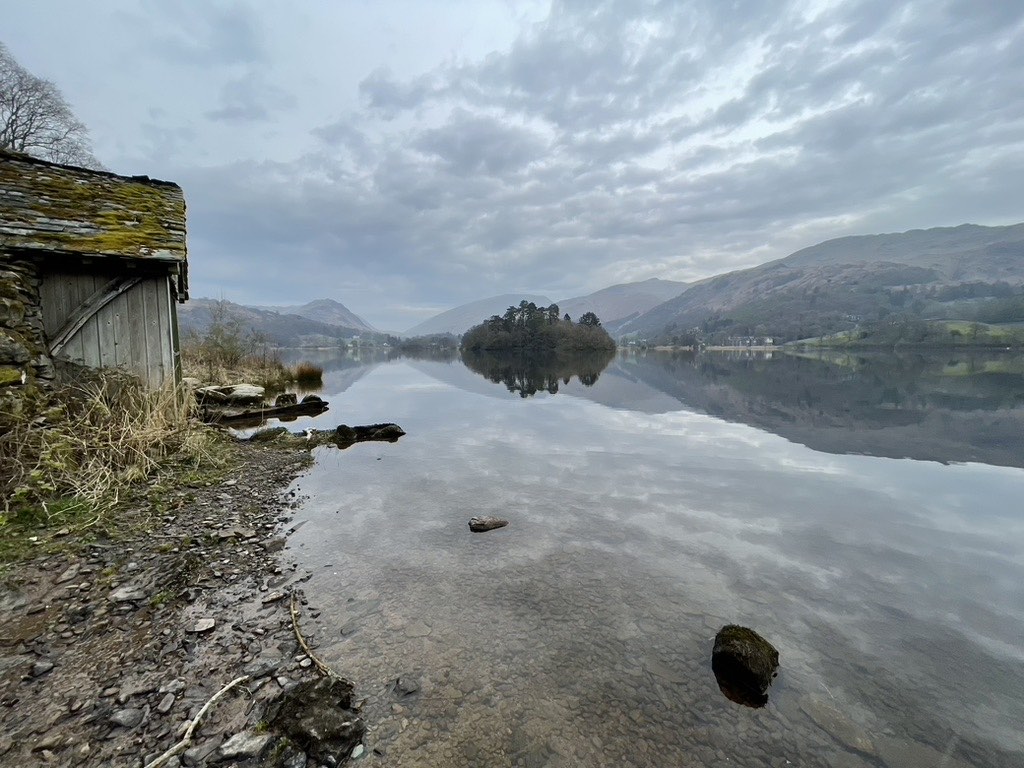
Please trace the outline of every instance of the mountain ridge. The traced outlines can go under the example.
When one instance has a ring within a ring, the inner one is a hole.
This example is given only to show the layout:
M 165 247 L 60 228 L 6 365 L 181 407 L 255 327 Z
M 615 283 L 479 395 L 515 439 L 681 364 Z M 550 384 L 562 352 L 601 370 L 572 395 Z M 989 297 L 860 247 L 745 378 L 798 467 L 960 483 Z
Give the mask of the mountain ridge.
M 277 306 L 253 306 L 254 309 L 269 311 L 284 315 L 297 315 L 318 322 L 370 332 L 380 332 L 375 328 L 350 310 L 342 303 L 330 298 L 313 299 L 303 305 Z
M 770 336 L 782 341 L 850 330 L 865 322 L 881 322 L 888 317 L 903 316 L 993 321 L 985 312 L 1011 320 L 1024 311 L 1024 224 L 995 227 L 968 225 L 874 235 L 859 235 L 828 240 L 758 266 L 716 275 L 694 283 L 677 296 L 620 325 L 617 332 L 664 343 L 675 343 L 696 333 L 721 340 L 730 336 Z

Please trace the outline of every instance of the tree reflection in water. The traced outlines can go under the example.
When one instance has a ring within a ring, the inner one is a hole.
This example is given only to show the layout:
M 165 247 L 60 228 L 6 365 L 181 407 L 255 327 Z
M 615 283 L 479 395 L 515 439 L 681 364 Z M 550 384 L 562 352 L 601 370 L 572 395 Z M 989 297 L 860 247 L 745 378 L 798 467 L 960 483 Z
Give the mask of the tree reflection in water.
M 558 393 L 560 385 L 568 385 L 572 376 L 576 376 L 583 385 L 589 387 L 596 383 L 601 373 L 615 357 L 615 350 L 581 353 L 516 353 L 504 354 L 463 350 L 462 359 L 466 366 L 476 373 L 497 384 L 504 384 L 509 392 L 518 393 L 523 399 L 541 392 Z

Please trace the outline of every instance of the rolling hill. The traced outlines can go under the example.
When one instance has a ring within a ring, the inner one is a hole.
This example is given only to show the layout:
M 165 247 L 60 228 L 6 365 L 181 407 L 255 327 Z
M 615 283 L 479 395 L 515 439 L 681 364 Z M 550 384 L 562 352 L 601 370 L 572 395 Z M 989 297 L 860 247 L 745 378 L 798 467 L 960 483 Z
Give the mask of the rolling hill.
M 999 227 L 966 225 L 893 234 L 848 237 L 827 241 L 757 267 L 723 274 L 692 284 L 679 295 L 616 327 L 618 333 L 668 343 L 697 328 L 706 339 L 721 340 L 734 335 L 773 336 L 777 342 L 840 332 L 897 317 L 967 320 L 992 323 L 1024 321 L 1024 224 Z
M 224 320 L 237 321 L 245 332 L 253 332 L 260 335 L 271 345 L 285 347 L 312 346 L 332 346 L 338 343 L 366 333 L 367 324 L 360 320 L 360 327 L 353 327 L 314 320 L 297 314 L 283 314 L 277 311 L 241 305 L 226 301 L 201 298 L 194 298 L 178 307 L 179 329 L 182 337 L 186 338 L 191 334 L 203 334 L 209 329 L 217 314 L 221 314 Z
M 317 299 L 302 305 L 294 306 L 263 306 L 254 308 L 273 312 L 283 315 L 295 315 L 326 324 L 370 332 L 378 332 L 375 328 L 339 302 L 332 299 Z

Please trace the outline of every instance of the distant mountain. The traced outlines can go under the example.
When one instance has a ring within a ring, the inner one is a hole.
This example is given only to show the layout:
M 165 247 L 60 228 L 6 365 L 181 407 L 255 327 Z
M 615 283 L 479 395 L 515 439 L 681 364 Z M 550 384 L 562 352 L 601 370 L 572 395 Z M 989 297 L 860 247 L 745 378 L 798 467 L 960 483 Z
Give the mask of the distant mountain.
M 689 286 L 685 283 L 652 278 L 641 282 L 620 284 L 605 288 L 588 295 L 564 300 L 557 302 L 561 313 L 568 313 L 574 319 L 588 311 L 594 312 L 610 332 L 614 333 L 619 326 L 670 299 L 677 297 Z
M 831 334 L 896 317 L 973 320 L 992 323 L 1024 321 L 1024 224 L 1000 227 L 966 225 L 893 234 L 851 237 L 827 241 L 755 268 L 727 273 L 688 286 L 682 294 L 618 326 L 616 331 L 654 341 L 674 341 L 696 327 L 705 337 L 772 336 L 778 341 Z
M 402 335 L 407 336 L 417 336 L 448 333 L 460 335 L 471 327 L 496 314 L 501 316 L 510 305 L 518 306 L 522 300 L 530 301 L 539 306 L 548 306 L 553 302 L 545 296 L 523 294 L 505 294 L 462 305 L 441 313 L 411 328 Z
M 337 326 L 372 332 L 377 330 L 342 304 L 332 299 L 317 299 L 302 305 L 294 306 L 263 306 L 254 308 L 274 312 L 284 315 L 297 315 L 315 321 Z
M 462 334 L 471 327 L 496 314 L 501 315 L 511 305 L 517 305 L 524 299 L 545 307 L 553 303 L 558 303 L 560 314 L 569 314 L 574 320 L 586 312 L 591 311 L 597 315 L 608 330 L 614 333 L 617 324 L 633 318 L 671 298 L 678 296 L 688 284 L 652 278 L 641 282 L 621 284 L 605 288 L 588 295 L 554 302 L 543 296 L 507 294 L 463 305 L 442 313 L 408 330 L 404 335 L 413 336 L 440 333 Z
M 236 304 L 228 301 L 199 298 L 194 298 L 177 308 L 180 335 L 185 338 L 192 332 L 203 334 L 209 329 L 216 315 L 221 314 L 224 320 L 237 320 L 246 331 L 252 331 L 261 335 L 272 345 L 286 347 L 311 346 L 332 346 L 366 332 L 364 327 L 349 327 L 321 322 L 295 314 L 283 314 L 279 312 Z

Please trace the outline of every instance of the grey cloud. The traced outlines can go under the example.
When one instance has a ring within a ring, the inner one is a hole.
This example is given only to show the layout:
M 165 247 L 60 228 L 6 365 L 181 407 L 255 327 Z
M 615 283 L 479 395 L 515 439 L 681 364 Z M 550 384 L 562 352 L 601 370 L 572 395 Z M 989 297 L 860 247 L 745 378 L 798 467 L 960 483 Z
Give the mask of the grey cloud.
M 157 29 L 153 29 L 154 21 L 140 17 L 137 21 L 138 26 L 146 28 L 153 41 L 148 49 L 180 64 L 203 66 L 230 64 L 253 64 L 266 60 L 267 55 L 262 32 L 259 28 L 256 13 L 237 2 L 227 4 L 195 3 L 184 0 L 152 0 L 146 5 L 156 20 Z
M 697 277 L 740 266 L 831 236 L 883 226 L 899 229 L 1017 216 L 1012 197 L 1021 169 L 1017 148 L 1024 131 L 1024 105 L 1016 79 L 1024 67 L 1024 8 L 1010 14 L 1003 3 L 970 3 L 971 16 L 962 4 L 864 2 L 828 7 L 815 19 L 773 2 L 605 3 L 581 2 L 556 4 L 550 19 L 531 30 L 509 50 L 477 62 L 449 64 L 404 82 L 379 69 L 359 85 L 368 109 L 315 129 L 322 149 L 291 164 L 256 164 L 195 173 L 190 226 L 207 248 L 246 263 L 288 264 L 298 300 L 320 294 L 333 279 L 362 287 L 356 297 L 338 296 L 361 312 L 360 296 L 377 311 L 429 302 L 449 305 L 512 289 L 585 291 L 598 279 L 642 276 Z
M 416 149 L 440 159 L 451 172 L 461 175 L 482 172 L 490 174 L 510 173 L 520 170 L 531 162 L 540 158 L 546 143 L 534 132 L 524 128 L 507 124 L 488 116 L 476 116 L 463 110 L 456 110 L 446 125 L 440 128 L 424 130 L 413 144 Z
M 295 100 L 285 91 L 268 83 L 260 74 L 250 71 L 243 75 L 229 80 L 222 89 L 219 108 L 206 112 L 206 117 L 211 120 L 229 122 L 244 122 L 268 120 L 274 111 L 287 108 L 293 105 Z
M 370 108 L 387 117 L 392 117 L 402 111 L 415 108 L 425 102 L 428 98 L 438 95 L 438 89 L 432 85 L 431 77 L 424 76 L 407 83 L 399 83 L 387 68 L 378 68 L 359 84 L 360 93 Z

